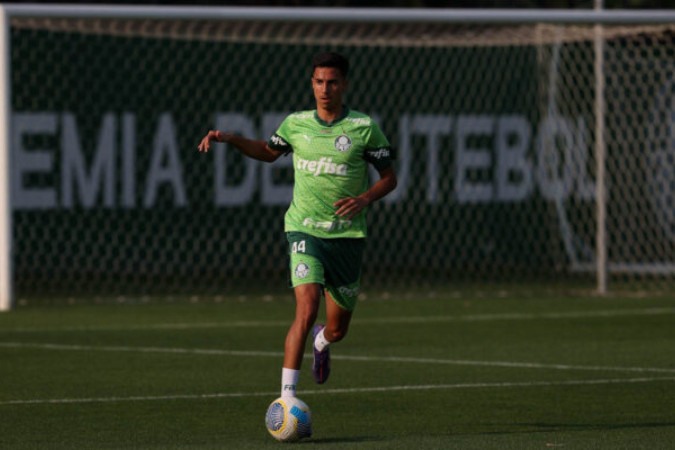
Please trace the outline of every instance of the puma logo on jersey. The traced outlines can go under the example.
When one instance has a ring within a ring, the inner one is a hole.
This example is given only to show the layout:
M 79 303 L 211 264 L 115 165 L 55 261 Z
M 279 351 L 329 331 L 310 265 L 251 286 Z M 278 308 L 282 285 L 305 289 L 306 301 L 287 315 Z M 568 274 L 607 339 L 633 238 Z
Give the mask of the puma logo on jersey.
M 322 174 L 326 174 L 342 176 L 347 176 L 347 164 L 338 164 L 333 162 L 332 158 L 327 158 L 323 157 L 316 161 L 308 160 L 298 157 L 296 165 L 296 169 L 302 171 L 309 172 L 315 176 L 318 176 Z

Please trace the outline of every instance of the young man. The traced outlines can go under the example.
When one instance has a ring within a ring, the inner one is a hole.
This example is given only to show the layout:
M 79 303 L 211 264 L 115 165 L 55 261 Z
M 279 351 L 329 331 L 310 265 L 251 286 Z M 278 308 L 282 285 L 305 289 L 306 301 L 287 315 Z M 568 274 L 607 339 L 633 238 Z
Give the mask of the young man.
M 208 152 L 212 141 L 229 143 L 246 156 L 269 163 L 292 152 L 295 178 L 292 202 L 285 216 L 285 229 L 289 245 L 291 280 L 296 299 L 295 318 L 286 336 L 282 376 L 282 396 L 295 396 L 306 340 L 316 320 L 322 295 L 326 297 L 326 324 L 313 327 L 314 351 L 313 375 L 317 383 L 325 383 L 330 371 L 329 345 L 345 338 L 358 296 L 366 227 L 365 207 L 389 193 L 396 187 L 397 179 L 391 162 L 392 152 L 391 146 L 377 125 L 366 115 L 350 109 L 343 104 L 343 96 L 347 90 L 348 60 L 340 54 L 329 52 L 316 55 L 313 60 L 312 85 L 316 106 L 315 110 L 297 112 L 288 116 L 268 142 L 256 140 L 217 130 L 209 131 L 197 148 L 202 152 Z M 374 166 L 381 178 L 370 187 L 368 182 L 368 162 Z

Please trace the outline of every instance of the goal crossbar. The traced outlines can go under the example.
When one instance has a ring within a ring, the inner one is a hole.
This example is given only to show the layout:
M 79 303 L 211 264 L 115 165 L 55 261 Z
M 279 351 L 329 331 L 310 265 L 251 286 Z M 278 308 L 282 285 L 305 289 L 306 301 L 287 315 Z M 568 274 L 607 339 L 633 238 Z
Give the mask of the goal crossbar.
M 142 6 L 68 5 L 11 4 L 3 6 L 8 17 L 63 18 L 101 18 L 134 19 L 209 20 L 332 22 L 414 23 L 478 23 L 501 24 L 564 23 L 617 25 L 622 24 L 658 24 L 675 22 L 675 10 L 591 10 L 533 9 L 520 10 L 508 9 L 473 9 L 453 8 L 431 9 L 397 8 L 375 8 L 275 7 L 208 7 L 181 6 L 165 7 Z

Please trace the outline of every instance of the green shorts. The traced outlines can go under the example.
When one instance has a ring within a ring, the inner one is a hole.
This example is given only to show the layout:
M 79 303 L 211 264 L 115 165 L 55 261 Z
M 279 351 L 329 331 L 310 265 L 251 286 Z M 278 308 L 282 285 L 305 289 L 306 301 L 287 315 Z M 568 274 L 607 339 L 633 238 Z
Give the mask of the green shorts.
M 287 238 L 289 245 L 290 267 L 290 283 L 292 287 L 309 283 L 317 283 L 323 285 L 338 305 L 345 310 L 351 311 L 355 308 L 360 286 L 361 271 L 365 240 L 360 238 L 321 239 L 301 232 L 287 232 Z

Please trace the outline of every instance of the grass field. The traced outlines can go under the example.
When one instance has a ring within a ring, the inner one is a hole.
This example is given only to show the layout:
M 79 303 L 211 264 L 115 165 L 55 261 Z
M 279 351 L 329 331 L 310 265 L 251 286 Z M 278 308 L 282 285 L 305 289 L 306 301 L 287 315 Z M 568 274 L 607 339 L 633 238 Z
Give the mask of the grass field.
M 306 359 L 298 395 L 311 406 L 314 418 L 314 437 L 298 444 L 302 448 L 407 449 L 675 449 L 675 298 L 597 298 L 590 296 L 563 297 L 507 294 L 440 295 L 434 297 L 371 299 L 359 304 L 348 339 L 333 347 L 333 372 L 326 386 L 314 385 Z M 270 299 L 237 297 L 215 301 L 156 303 L 24 306 L 0 315 L 0 448 L 7 449 L 249 449 L 287 447 L 268 436 L 263 423 L 266 407 L 279 393 L 283 338 L 294 309 L 291 298 L 283 296 Z

